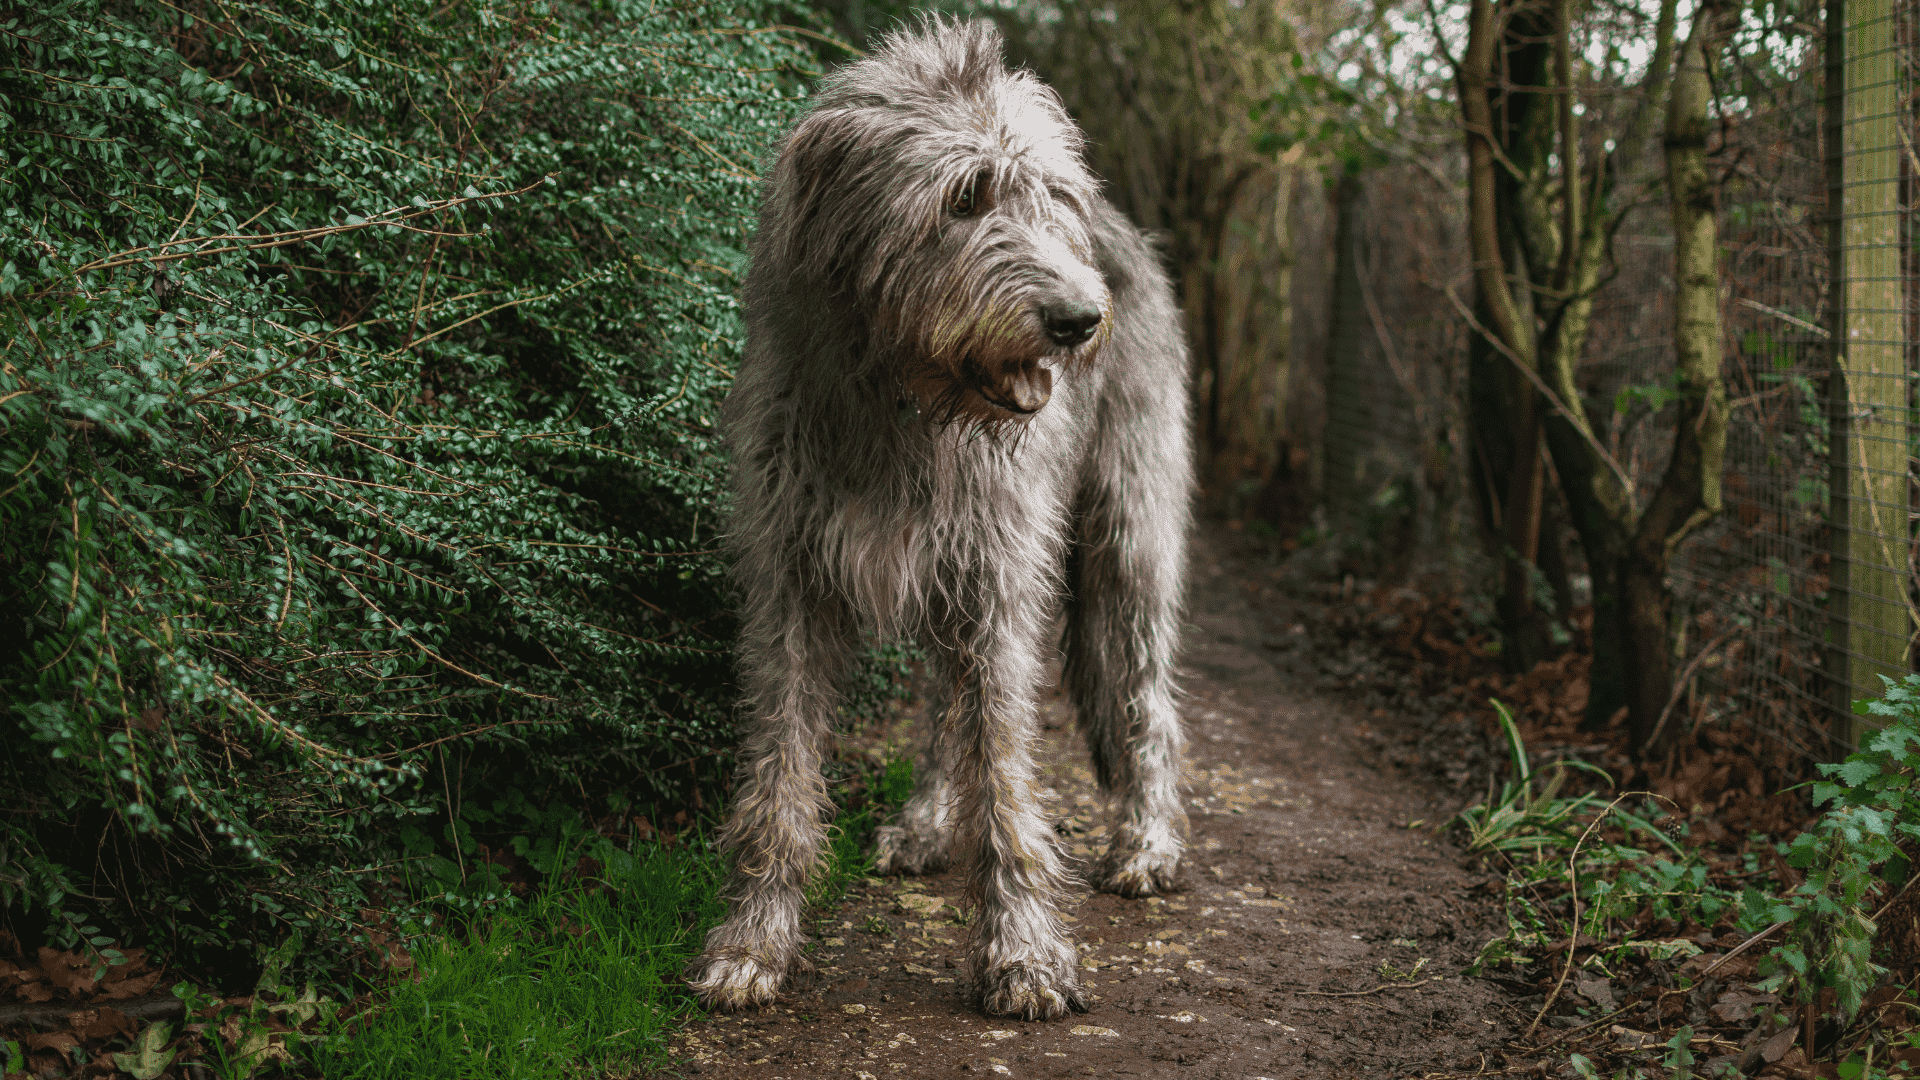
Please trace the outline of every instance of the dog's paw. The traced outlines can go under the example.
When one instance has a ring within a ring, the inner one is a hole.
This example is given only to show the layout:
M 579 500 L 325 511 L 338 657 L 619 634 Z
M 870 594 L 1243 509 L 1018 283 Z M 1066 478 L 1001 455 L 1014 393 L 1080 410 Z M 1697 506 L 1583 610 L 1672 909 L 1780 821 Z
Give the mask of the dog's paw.
M 943 833 L 928 835 L 897 825 L 883 826 L 876 830 L 874 848 L 874 873 L 883 876 L 891 874 L 920 875 L 938 872 L 946 868 L 949 862 L 950 837 Z
M 706 1008 L 724 1012 L 764 1008 L 775 1000 L 785 972 L 738 949 L 704 955 L 691 964 L 686 973 L 688 985 Z
M 974 979 L 982 1010 L 989 1016 L 1013 1016 L 1030 1021 L 1059 1019 L 1070 1012 L 1083 1013 L 1088 1011 L 1088 995 L 1074 975 L 1071 964 L 1053 965 L 1028 961 L 1010 961 L 975 974 Z
M 1134 898 L 1171 893 L 1177 889 L 1178 871 L 1181 859 L 1179 852 L 1116 848 L 1109 851 L 1098 867 L 1094 883 L 1100 891 L 1117 894 L 1124 897 Z

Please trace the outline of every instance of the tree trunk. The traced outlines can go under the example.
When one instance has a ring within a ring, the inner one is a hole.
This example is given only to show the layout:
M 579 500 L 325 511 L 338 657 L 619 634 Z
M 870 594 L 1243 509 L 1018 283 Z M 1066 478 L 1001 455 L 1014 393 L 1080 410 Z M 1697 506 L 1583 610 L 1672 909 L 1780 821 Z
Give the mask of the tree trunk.
M 1214 341 L 1217 349 L 1218 431 L 1210 473 L 1214 482 L 1227 492 L 1243 479 L 1264 482 L 1272 475 L 1281 434 L 1279 423 L 1289 367 L 1291 257 L 1290 206 L 1297 169 L 1284 157 L 1276 164 L 1245 168 L 1228 187 L 1215 211 L 1222 226 L 1213 234 Z M 1277 246 L 1282 253 L 1270 274 L 1261 274 L 1254 260 L 1264 253 L 1260 240 Z M 1242 226 L 1264 225 L 1254 237 Z M 1228 504 L 1238 510 L 1243 500 L 1236 497 Z M 1274 221 L 1263 220 L 1270 205 Z
M 1719 509 L 1727 407 L 1721 377 L 1715 193 L 1704 155 L 1711 90 L 1708 65 L 1720 13 L 1710 2 L 1695 19 L 1665 115 L 1666 159 L 1676 241 L 1676 348 L 1680 391 L 1670 466 L 1642 509 L 1630 478 L 1595 436 L 1576 375 L 1619 211 L 1608 206 L 1619 162 L 1635 163 L 1662 110 L 1677 21 L 1675 0 L 1663 0 L 1641 99 L 1624 132 L 1589 173 L 1582 174 L 1570 0 L 1511 7 L 1500 30 L 1493 0 L 1470 0 L 1468 48 L 1458 70 L 1468 153 L 1469 229 L 1481 342 L 1469 360 L 1477 492 L 1503 562 L 1502 623 L 1510 642 L 1510 667 L 1528 666 L 1526 624 L 1540 619 L 1530 580 L 1540 543 L 1539 435 L 1542 429 L 1593 579 L 1595 652 L 1586 724 L 1597 727 L 1625 706 L 1639 752 L 1658 753 L 1673 732 L 1660 723 L 1673 687 L 1667 568 L 1675 545 Z M 1490 94 L 1495 59 L 1502 60 L 1498 123 Z M 1503 361 L 1506 391 L 1496 386 Z
M 1723 14 L 1718 4 L 1703 4 L 1679 58 L 1668 115 L 1665 144 L 1675 244 L 1675 352 L 1680 395 L 1673 452 L 1665 476 L 1639 521 L 1625 576 L 1630 656 L 1628 675 L 1630 722 L 1635 744 L 1648 756 L 1658 756 L 1670 745 L 1680 725 L 1665 715 L 1672 688 L 1668 617 L 1671 599 L 1665 580 L 1671 553 L 1686 536 L 1719 511 L 1728 409 L 1721 374 L 1717 192 L 1705 158 L 1711 100 L 1710 63 Z
M 1491 0 L 1475 0 L 1469 8 L 1469 42 L 1458 76 L 1468 155 L 1469 239 L 1475 278 L 1475 310 L 1485 329 L 1470 354 L 1470 427 L 1475 485 L 1484 524 L 1501 568 L 1502 589 L 1497 603 L 1506 667 L 1519 673 L 1529 669 L 1552 652 L 1546 619 L 1537 606 L 1533 583 L 1540 542 L 1545 480 L 1542 433 L 1536 393 L 1527 373 L 1536 369 L 1538 351 L 1537 322 L 1530 289 L 1525 216 L 1515 208 L 1526 198 L 1516 178 L 1497 169 L 1497 158 L 1513 159 L 1517 142 L 1532 138 L 1534 95 L 1508 95 L 1497 118 L 1490 91 L 1496 53 L 1504 58 L 1506 82 L 1535 83 L 1546 71 L 1537 44 L 1532 43 L 1535 17 L 1516 13 L 1528 26 L 1508 26 L 1504 42 Z
M 1654 52 L 1637 107 L 1615 148 L 1585 178 L 1590 187 L 1581 192 L 1580 175 L 1569 174 L 1568 187 L 1585 211 L 1561 220 L 1580 229 L 1571 251 L 1563 244 L 1556 265 L 1561 300 L 1546 328 L 1540 367 L 1557 403 L 1545 418 L 1546 437 L 1592 579 L 1594 654 L 1584 728 L 1603 727 L 1623 707 L 1633 716 L 1644 716 L 1654 698 L 1652 724 L 1664 707 L 1669 665 L 1669 632 L 1665 622 L 1664 548 L 1651 563 L 1641 558 L 1635 541 L 1642 521 L 1636 495 L 1622 469 L 1601 447 L 1585 411 L 1576 371 L 1591 325 L 1593 301 L 1605 269 L 1608 235 L 1618 216 L 1607 202 L 1618 179 L 1615 163 L 1636 161 L 1665 97 L 1676 22 L 1676 0 L 1663 0 L 1656 26 Z M 1556 20 L 1557 59 L 1568 55 L 1567 22 Z M 1559 123 L 1563 148 L 1572 120 L 1563 111 Z
M 1325 412 L 1327 419 L 1322 437 L 1323 502 L 1334 515 L 1365 503 L 1364 470 L 1370 433 L 1348 419 L 1375 391 L 1354 361 L 1364 346 L 1368 321 L 1359 270 L 1356 241 L 1357 205 L 1362 189 L 1356 172 L 1343 171 L 1328 193 L 1333 226 L 1333 267 L 1328 293 Z

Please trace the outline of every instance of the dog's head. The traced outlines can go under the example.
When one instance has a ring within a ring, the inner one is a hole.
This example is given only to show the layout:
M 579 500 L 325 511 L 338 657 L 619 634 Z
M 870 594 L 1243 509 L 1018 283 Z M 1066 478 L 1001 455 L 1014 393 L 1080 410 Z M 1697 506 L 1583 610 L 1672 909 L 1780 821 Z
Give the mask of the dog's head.
M 934 19 L 915 32 L 893 34 L 871 57 L 843 68 L 827 80 L 816 102 L 782 143 L 770 181 L 755 258 L 772 260 L 797 282 L 826 288 L 868 328 L 870 357 L 890 366 L 904 391 L 932 419 L 994 425 L 1025 420 L 1047 404 L 1056 371 L 1091 362 L 1110 334 L 1112 300 L 1094 261 L 1090 224 L 1098 187 L 1081 160 L 1082 135 L 1052 92 L 1030 73 L 1005 69 L 999 31 L 987 22 L 955 24 Z

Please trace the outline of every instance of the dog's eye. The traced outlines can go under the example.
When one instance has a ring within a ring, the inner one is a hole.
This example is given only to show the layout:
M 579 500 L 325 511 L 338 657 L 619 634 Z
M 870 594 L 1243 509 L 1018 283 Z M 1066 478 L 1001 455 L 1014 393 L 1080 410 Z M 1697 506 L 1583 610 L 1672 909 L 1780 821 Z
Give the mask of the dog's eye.
M 950 212 L 957 217 L 970 217 L 977 211 L 976 184 L 970 180 L 953 198 L 949 205 Z

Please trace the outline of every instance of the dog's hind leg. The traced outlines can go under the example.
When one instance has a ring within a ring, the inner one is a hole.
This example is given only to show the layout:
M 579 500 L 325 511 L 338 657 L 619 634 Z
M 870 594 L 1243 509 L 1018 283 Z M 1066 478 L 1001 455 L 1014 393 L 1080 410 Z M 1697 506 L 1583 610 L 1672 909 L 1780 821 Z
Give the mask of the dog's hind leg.
M 1178 641 L 1185 560 L 1186 493 L 1184 475 L 1171 478 L 1103 476 L 1085 485 L 1077 502 L 1075 535 L 1068 559 L 1068 609 L 1063 637 L 1064 677 L 1101 786 L 1117 802 L 1108 850 L 1092 876 L 1095 887 L 1127 897 L 1163 893 L 1174 889 L 1188 823 L 1179 796 L 1185 738 L 1175 704 L 1174 662 Z
M 968 868 L 968 895 L 974 909 L 969 965 L 976 994 L 985 1013 L 1048 1020 L 1087 1008 L 1087 996 L 1076 975 L 1077 954 L 1057 912 L 1065 894 L 1066 874 L 1039 798 L 1033 746 L 1037 724 L 1034 697 L 1041 674 L 1041 633 L 1039 613 L 1001 610 L 988 612 L 943 655 L 944 674 L 951 678 L 955 696 L 946 718 L 946 738 L 952 739 L 948 761 L 955 797 L 954 859 Z
M 953 695 L 946 679 L 934 678 L 925 722 L 929 734 L 916 771 L 915 791 L 903 807 L 896 822 L 876 830 L 874 857 L 875 873 L 913 875 L 937 872 L 946 868 L 951 860 L 953 792 L 948 766 L 947 713 Z
M 727 918 L 707 935 L 703 953 L 687 970 L 689 985 L 707 1006 L 724 1011 L 770 1004 L 803 942 L 802 919 L 806 886 L 824 845 L 832 807 L 821 768 L 854 638 L 849 618 L 839 617 L 836 606 L 775 589 L 773 596 L 752 596 L 743 614 L 740 660 L 746 721 L 739 749 L 732 806 L 719 840 L 734 860 L 725 892 L 729 907 Z

